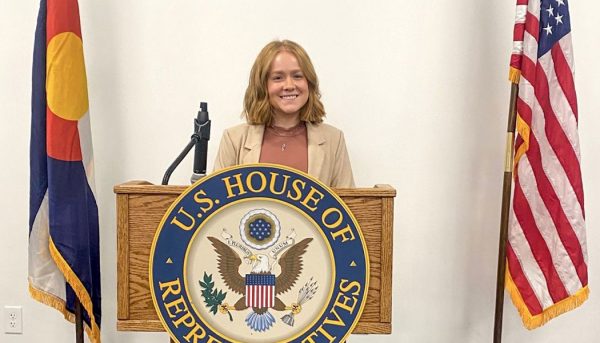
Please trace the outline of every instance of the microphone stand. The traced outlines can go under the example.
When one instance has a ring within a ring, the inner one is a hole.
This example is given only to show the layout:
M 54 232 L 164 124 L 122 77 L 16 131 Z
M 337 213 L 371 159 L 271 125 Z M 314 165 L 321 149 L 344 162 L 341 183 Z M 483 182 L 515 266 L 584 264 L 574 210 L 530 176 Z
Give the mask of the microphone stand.
M 162 185 L 168 185 L 169 180 L 174 170 L 178 167 L 181 162 L 187 155 L 190 151 L 199 141 L 204 140 L 209 140 L 210 136 L 210 119 L 208 121 L 198 126 L 197 130 L 192 135 L 189 142 L 183 150 L 168 168 L 163 176 Z M 198 174 L 194 173 L 192 176 L 192 182 L 194 182 L 205 174 Z M 205 105 L 206 107 L 205 103 L 201 103 Z M 197 122 L 197 119 L 194 120 Z M 196 177 L 196 180 L 193 179 Z

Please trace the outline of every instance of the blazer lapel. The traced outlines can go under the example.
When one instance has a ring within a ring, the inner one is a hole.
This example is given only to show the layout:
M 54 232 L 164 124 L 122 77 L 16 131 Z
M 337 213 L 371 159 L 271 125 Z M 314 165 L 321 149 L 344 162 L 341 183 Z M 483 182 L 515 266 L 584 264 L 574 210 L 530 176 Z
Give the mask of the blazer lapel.
M 259 161 L 264 132 L 264 125 L 250 125 L 248 131 L 248 135 L 245 141 L 243 154 L 241 157 L 241 164 L 251 164 L 258 163 Z
M 325 156 L 325 149 L 324 144 L 326 141 L 325 137 L 322 134 L 318 124 L 316 125 L 308 122 L 306 123 L 307 129 L 308 153 L 308 174 L 320 178 L 323 164 Z

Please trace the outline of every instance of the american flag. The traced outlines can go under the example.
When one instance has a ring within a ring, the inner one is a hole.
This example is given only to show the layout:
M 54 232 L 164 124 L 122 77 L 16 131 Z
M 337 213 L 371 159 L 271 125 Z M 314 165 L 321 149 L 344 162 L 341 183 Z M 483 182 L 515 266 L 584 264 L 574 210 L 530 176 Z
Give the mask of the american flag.
M 580 163 L 580 150 L 578 136 L 578 115 L 573 73 L 573 54 L 571 40 L 571 28 L 567 0 L 517 0 L 517 9 L 510 77 L 519 87 L 517 102 L 517 137 L 515 143 L 515 183 L 507 243 L 507 263 L 506 286 L 527 328 L 531 329 L 541 326 L 549 320 L 580 305 L 588 298 L 587 249 L 586 245 L 584 201 Z
M 246 274 L 245 280 L 246 294 L 246 306 L 260 308 L 269 308 L 274 306 L 275 298 L 275 276 L 272 274 Z

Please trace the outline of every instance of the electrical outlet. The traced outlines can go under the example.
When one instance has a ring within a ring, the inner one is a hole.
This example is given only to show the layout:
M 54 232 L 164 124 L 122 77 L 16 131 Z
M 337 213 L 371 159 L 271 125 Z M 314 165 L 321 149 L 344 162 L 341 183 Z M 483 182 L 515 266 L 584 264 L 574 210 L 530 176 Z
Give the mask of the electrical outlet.
M 4 317 L 3 315 L 5 333 L 18 334 L 22 334 L 22 306 L 5 306 L 4 309 Z

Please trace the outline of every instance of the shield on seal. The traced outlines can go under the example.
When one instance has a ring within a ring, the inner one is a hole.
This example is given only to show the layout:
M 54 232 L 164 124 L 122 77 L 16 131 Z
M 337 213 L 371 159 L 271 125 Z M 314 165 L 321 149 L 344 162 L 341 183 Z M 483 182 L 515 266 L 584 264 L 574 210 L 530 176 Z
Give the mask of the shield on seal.
M 256 308 L 270 308 L 274 306 L 275 292 L 275 276 L 272 274 L 246 274 L 245 279 L 246 306 Z

